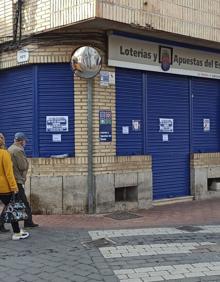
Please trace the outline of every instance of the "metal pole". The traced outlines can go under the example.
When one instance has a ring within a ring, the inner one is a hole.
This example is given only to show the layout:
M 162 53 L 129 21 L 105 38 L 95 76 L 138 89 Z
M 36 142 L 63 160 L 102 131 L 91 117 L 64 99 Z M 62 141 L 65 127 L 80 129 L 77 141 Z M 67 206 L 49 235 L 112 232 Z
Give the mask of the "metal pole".
M 88 87 L 88 117 L 87 121 L 88 131 L 88 181 L 87 179 L 88 185 L 88 211 L 90 214 L 95 213 L 96 203 L 96 194 L 94 182 L 93 169 L 93 98 L 92 100 L 93 92 L 93 79 L 88 79 L 87 85 Z

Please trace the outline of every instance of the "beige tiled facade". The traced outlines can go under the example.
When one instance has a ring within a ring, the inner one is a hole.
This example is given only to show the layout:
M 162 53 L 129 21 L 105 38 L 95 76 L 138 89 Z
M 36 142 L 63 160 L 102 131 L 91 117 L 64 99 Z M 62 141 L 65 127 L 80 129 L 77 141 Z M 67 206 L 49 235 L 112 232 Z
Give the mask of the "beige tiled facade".
M 148 29 L 157 30 L 219 42 L 220 40 L 219 28 L 220 24 L 220 17 L 219 13 L 220 7 L 220 2 L 217 0 L 125 0 L 40 0 L 31 0 L 29 1 L 24 1 L 23 8 L 23 35 L 29 35 L 35 33 L 43 32 L 57 28 L 67 26 L 96 17 Z M 12 1 L 6 0 L 0 0 L 0 35 L 1 41 L 9 39 L 13 32 L 13 21 L 12 16 L 14 12 L 15 6 Z
M 115 72 L 115 68 L 107 65 L 107 32 L 112 29 L 150 35 L 159 37 L 158 32 L 163 34 L 163 38 L 172 36 L 178 41 L 181 37 L 181 41 L 192 40 L 217 45 L 220 41 L 220 1 L 216 0 L 96 0 L 36 0 L 24 1 L 22 9 L 22 36 L 20 45 L 13 44 L 13 27 L 16 4 L 8 0 L 0 0 L 0 46 L 4 46 L 0 54 L 0 70 L 24 66 L 17 62 L 17 51 L 22 47 L 28 48 L 29 56 L 28 64 L 69 63 L 73 51 L 80 45 L 95 45 L 96 41 L 88 39 L 81 44 L 73 38 L 65 37 L 68 32 L 80 34 L 93 32 L 102 34 L 102 42 L 98 42 L 98 48 L 103 60 L 102 71 Z M 116 187 L 135 186 L 141 191 L 138 199 L 139 204 L 131 207 L 140 208 L 149 208 L 152 203 L 152 175 L 151 156 L 116 157 L 116 92 L 115 85 L 100 86 L 100 75 L 94 79 L 93 90 L 93 152 L 94 180 L 96 188 L 97 206 L 97 212 L 113 211 L 116 209 L 114 195 Z M 73 76 L 74 83 L 75 133 L 75 157 L 60 160 L 48 158 L 30 159 L 31 164 L 27 186 L 33 206 L 34 212 L 51 213 L 69 213 L 86 211 L 88 194 L 87 179 L 88 157 L 87 114 L 87 81 Z M 209 174 L 216 178 L 220 173 L 218 169 L 219 153 L 214 154 L 201 154 L 192 156 L 191 165 L 192 195 L 196 194 L 198 199 L 207 197 L 207 178 Z M 104 143 L 99 142 L 99 110 L 110 110 L 112 114 L 112 142 Z M 62 37 L 53 39 L 53 32 Z M 198 184 L 199 179 L 203 179 L 202 185 Z M 51 198 L 52 193 L 56 193 L 57 197 Z M 32 40 L 34 34 L 38 40 Z M 93 28 L 92 23 L 96 23 Z M 46 36 L 38 39 L 42 35 Z M 211 173 L 214 169 L 215 173 Z
M 0 0 L 0 43 L 11 40 L 13 35 L 13 14 L 12 1 L 4 0 Z

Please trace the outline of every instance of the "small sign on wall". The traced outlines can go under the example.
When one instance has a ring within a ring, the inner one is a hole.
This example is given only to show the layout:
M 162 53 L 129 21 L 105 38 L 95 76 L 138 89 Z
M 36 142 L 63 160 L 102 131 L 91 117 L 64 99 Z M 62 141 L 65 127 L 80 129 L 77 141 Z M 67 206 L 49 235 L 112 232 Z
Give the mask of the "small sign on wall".
M 53 134 L 52 137 L 52 141 L 55 142 L 61 142 L 62 141 L 61 138 L 61 134 Z
M 129 134 L 129 126 L 122 126 L 122 134 Z
M 162 134 L 162 138 L 163 142 L 168 142 L 169 138 L 168 140 L 168 134 Z
M 17 62 L 20 63 L 25 63 L 29 61 L 29 50 L 27 48 L 23 48 L 25 49 L 22 49 L 18 51 L 17 52 Z

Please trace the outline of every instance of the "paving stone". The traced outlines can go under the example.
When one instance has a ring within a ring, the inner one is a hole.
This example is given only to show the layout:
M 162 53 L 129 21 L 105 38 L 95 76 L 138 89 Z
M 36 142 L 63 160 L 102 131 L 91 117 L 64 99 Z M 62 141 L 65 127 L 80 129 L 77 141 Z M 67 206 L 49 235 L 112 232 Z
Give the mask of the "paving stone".
M 0 282 L 10 281 L 11 282 L 19 282 L 20 280 L 20 278 L 18 277 L 7 275 L 7 279 L 6 277 L 2 277 L 2 274 L 0 274 L 1 278 L 0 276 Z
M 87 277 L 90 278 L 92 280 L 101 281 L 104 279 L 98 274 L 92 274 Z
M 115 277 L 104 277 L 103 280 L 105 282 L 118 282 L 119 280 Z
M 98 272 L 103 276 L 106 276 L 113 275 L 113 271 L 109 269 L 102 269 Z
M 88 281 L 88 277 L 84 277 L 76 275 L 75 274 L 72 278 L 71 277 L 69 281 L 74 282 L 84 282 Z
M 28 282 L 30 281 L 31 282 L 35 279 L 33 278 L 39 278 L 37 276 L 29 274 L 24 274 L 19 278 L 21 279 Z

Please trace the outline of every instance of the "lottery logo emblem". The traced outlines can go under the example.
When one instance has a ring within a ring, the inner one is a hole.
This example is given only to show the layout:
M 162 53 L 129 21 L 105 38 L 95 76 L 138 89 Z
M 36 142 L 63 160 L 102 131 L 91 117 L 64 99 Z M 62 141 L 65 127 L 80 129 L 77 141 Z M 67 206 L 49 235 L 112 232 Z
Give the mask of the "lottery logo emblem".
M 167 71 L 169 70 L 171 65 L 172 65 L 172 48 L 168 47 L 166 47 L 160 46 L 160 51 L 159 49 L 160 55 L 160 59 L 161 67 L 163 71 Z

